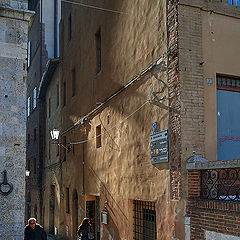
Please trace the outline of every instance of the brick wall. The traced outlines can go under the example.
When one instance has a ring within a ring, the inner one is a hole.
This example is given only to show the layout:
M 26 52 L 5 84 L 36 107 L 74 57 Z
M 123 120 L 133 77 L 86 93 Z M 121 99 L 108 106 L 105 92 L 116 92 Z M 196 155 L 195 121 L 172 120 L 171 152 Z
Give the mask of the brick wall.
M 205 239 L 205 231 L 209 231 L 231 235 L 240 237 L 240 217 L 239 213 L 240 209 L 240 203 L 222 201 L 206 200 L 200 199 L 200 192 L 201 188 L 200 184 L 201 174 L 200 176 L 201 170 L 189 170 L 188 173 L 188 186 L 189 184 L 188 192 L 187 216 L 190 217 L 191 231 L 191 240 L 201 240 Z
M 168 45 L 168 76 L 169 104 L 170 108 L 169 113 L 169 123 L 170 155 L 170 164 L 171 198 L 180 200 L 182 191 L 181 188 L 181 144 L 180 140 L 181 136 L 181 131 L 180 133 L 181 125 L 179 112 L 180 110 L 180 89 L 179 66 L 179 62 L 178 39 L 178 12 L 177 5 L 178 1 L 174 0 L 172 1 L 168 1 L 167 12 L 167 23 Z

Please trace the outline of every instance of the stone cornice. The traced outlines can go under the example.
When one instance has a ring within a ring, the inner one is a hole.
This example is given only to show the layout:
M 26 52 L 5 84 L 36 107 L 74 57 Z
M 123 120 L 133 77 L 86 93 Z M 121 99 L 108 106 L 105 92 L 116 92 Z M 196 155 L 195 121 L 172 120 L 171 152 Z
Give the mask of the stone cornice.
M 195 155 L 187 159 L 186 168 L 188 170 L 195 170 L 210 169 L 229 168 L 239 168 L 240 166 L 240 160 L 236 159 L 237 160 L 224 160 L 212 161 L 208 161 L 208 160 Z
M 1 6 L 0 7 L 0 17 L 5 17 L 20 20 L 29 22 L 30 20 L 31 22 L 31 18 L 35 13 L 36 12 L 24 9 L 17 9 L 9 7 Z
M 214 12 L 214 13 L 223 15 L 231 17 L 240 18 L 240 7 L 238 7 L 234 5 L 228 4 L 227 0 L 226 0 L 223 2 L 219 0 L 212 1 L 202 0 L 179 0 L 179 3 L 180 5 L 192 7 L 199 8 L 204 11 Z

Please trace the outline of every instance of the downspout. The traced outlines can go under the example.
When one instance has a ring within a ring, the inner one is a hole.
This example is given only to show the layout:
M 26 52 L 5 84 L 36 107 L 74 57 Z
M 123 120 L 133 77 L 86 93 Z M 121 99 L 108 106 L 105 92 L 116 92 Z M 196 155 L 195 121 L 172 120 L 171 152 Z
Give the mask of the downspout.
M 83 143 L 82 144 L 82 194 L 85 195 L 85 184 L 84 180 L 85 176 L 85 162 L 84 147 L 85 145 L 84 140 L 85 136 L 84 135 L 84 130 L 83 128 L 82 139 Z
M 42 0 L 40 0 L 40 81 L 42 77 L 42 52 L 43 48 L 42 37 L 42 9 L 43 11 L 42 6 Z
M 54 57 L 55 59 L 58 55 L 58 50 L 57 46 L 58 42 L 57 33 L 58 17 L 58 0 L 54 0 Z
M 42 159 L 41 157 L 42 163 L 42 174 L 41 178 L 40 193 L 40 209 L 41 214 L 40 218 L 42 221 L 43 223 L 43 214 L 44 216 L 43 209 L 43 199 L 42 193 L 43 195 L 43 188 L 42 190 L 43 185 L 43 181 L 42 177 L 44 173 L 44 152 L 42 152 Z M 42 75 L 42 0 L 40 0 L 40 80 L 38 81 L 41 81 Z M 42 147 L 42 151 L 44 151 L 44 147 Z M 40 112 L 41 107 L 39 110 L 39 114 Z M 40 115 L 39 117 L 39 122 L 40 120 Z

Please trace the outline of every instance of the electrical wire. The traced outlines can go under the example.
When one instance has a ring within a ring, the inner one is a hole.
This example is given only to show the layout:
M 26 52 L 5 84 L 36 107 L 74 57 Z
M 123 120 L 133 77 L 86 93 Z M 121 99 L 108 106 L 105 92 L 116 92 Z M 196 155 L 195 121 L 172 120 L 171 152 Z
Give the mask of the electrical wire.
M 87 120 L 104 105 L 130 86 L 134 84 L 142 77 L 158 65 L 163 63 L 164 59 L 164 53 L 162 56 L 155 60 L 151 62 L 151 64 L 147 67 L 139 74 L 131 80 L 124 85 L 118 90 L 109 97 L 103 101 L 100 105 L 95 108 L 86 115 L 79 120 L 71 126 L 69 127 L 65 130 L 60 133 L 62 135 L 66 134 L 68 132 L 74 128 L 78 125 L 81 124 L 83 125 L 86 120 Z
M 94 9 L 104 11 L 115 13 L 129 15 L 133 15 L 129 13 L 128 13 L 115 10 L 104 8 L 99 7 L 91 5 L 80 3 L 75 2 L 66 0 L 61 0 L 61 1 L 66 3 L 73 4 L 85 7 Z
M 71 145 L 74 145 L 88 142 L 94 140 L 99 137 L 106 134 L 108 132 L 115 128 L 119 125 L 126 121 L 127 120 L 133 115 L 139 111 L 148 103 L 149 103 L 149 100 L 148 100 L 145 102 L 133 112 L 127 116 L 127 117 L 120 121 L 118 123 L 111 127 L 107 129 L 106 130 L 105 132 L 100 134 L 95 137 L 88 139 L 87 139 L 83 141 L 77 142 L 73 142 L 73 143 L 71 142 L 67 144 Z

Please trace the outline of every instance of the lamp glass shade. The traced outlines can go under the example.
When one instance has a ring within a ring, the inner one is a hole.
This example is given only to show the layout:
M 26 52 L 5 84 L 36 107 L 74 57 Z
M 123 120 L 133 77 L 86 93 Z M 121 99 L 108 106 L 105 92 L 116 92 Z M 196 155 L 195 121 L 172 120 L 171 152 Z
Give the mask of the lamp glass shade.
M 27 178 L 28 177 L 30 176 L 30 171 L 28 170 L 27 169 L 25 173 Z
M 59 130 L 55 129 L 54 129 L 50 131 L 50 133 L 52 140 L 58 140 L 59 138 L 59 132 L 60 134 Z

